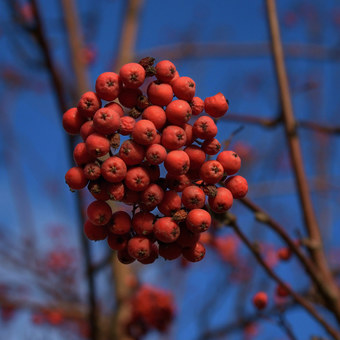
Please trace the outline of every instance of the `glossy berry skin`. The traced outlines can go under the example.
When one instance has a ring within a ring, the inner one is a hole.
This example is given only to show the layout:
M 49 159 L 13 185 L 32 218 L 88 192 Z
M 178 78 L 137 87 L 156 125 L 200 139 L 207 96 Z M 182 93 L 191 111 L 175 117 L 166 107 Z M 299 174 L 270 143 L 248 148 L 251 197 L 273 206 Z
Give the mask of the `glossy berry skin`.
M 121 80 L 125 86 L 127 88 L 136 89 L 143 84 L 146 75 L 144 69 L 140 64 L 136 63 L 128 63 L 121 67 L 119 74 Z
M 131 219 L 128 213 L 124 211 L 117 211 L 112 215 L 111 222 L 109 225 L 109 231 L 114 234 L 119 235 L 123 235 L 129 233 L 132 225 L 131 220 Z
M 197 97 L 195 97 L 191 100 L 190 104 L 192 111 L 192 115 L 194 115 L 196 116 L 203 112 L 204 108 L 204 102 L 201 98 Z
M 91 120 L 87 121 L 81 126 L 80 131 L 80 136 L 82 137 L 83 141 L 86 141 L 87 137 L 91 134 L 96 132 L 94 128 L 93 121 L 94 120 Z
M 150 164 L 157 165 L 163 163 L 166 158 L 167 154 L 166 150 L 163 145 L 157 144 L 153 144 L 149 146 L 146 151 L 146 158 Z
M 137 121 L 132 132 L 132 138 L 138 143 L 142 145 L 148 145 L 152 144 L 152 143 L 155 138 L 156 134 L 157 134 L 155 125 L 150 121 L 145 119 L 144 119 Z
M 144 210 L 146 210 L 150 211 L 155 209 L 158 204 L 163 200 L 164 196 L 164 192 L 162 188 L 158 185 L 154 183 L 151 183 L 145 190 L 141 192 L 140 197 L 141 203 Z
M 78 143 L 75 147 L 73 153 L 73 158 L 76 164 L 79 166 L 86 165 L 84 164 L 90 163 L 96 160 L 96 157 L 93 156 L 88 153 L 85 143 Z
M 155 105 L 162 106 L 166 106 L 172 101 L 173 97 L 173 92 L 172 88 L 169 84 L 156 82 L 153 82 L 149 84 L 147 91 L 148 98 L 151 103 Z
M 140 212 L 136 213 L 132 220 L 132 226 L 137 235 L 144 235 L 142 236 L 148 235 L 153 233 L 153 229 L 155 220 L 156 220 L 155 215 L 149 212 Z
M 85 121 L 85 119 L 78 110 L 77 108 L 71 108 L 64 113 L 63 116 L 62 122 L 64 130 L 68 133 L 72 135 L 74 135 L 79 134 L 81 127 Z
M 108 235 L 108 230 L 106 226 L 99 226 L 94 224 L 89 220 L 87 220 L 84 224 L 84 232 L 88 239 L 94 241 L 105 240 Z
M 206 210 L 200 209 L 193 209 L 188 213 L 186 221 L 186 225 L 189 230 L 195 233 L 200 233 L 205 231 L 210 227 L 211 223 L 211 216 Z
M 171 190 L 164 192 L 164 196 L 162 201 L 158 206 L 159 211 L 164 215 L 166 216 L 170 216 L 181 208 L 181 197 L 175 191 Z
M 154 123 L 155 126 L 157 130 L 161 130 L 165 124 L 166 122 L 166 116 L 165 112 L 161 107 L 154 105 L 148 107 L 143 111 L 142 116 L 143 119 L 149 120 Z
M 161 139 L 161 143 L 166 149 L 171 150 L 176 150 L 180 148 L 186 144 L 187 138 L 185 131 L 181 127 L 174 125 L 170 125 L 163 129 Z
M 189 170 L 190 166 L 190 160 L 188 154 L 181 150 L 175 150 L 170 152 L 169 152 L 165 160 L 164 165 L 167 171 L 172 175 L 180 175 L 184 174 Z
M 109 221 L 111 219 L 112 213 L 110 206 L 105 202 L 103 201 L 94 201 L 88 206 L 87 210 L 87 214 L 88 218 L 93 224 L 98 225 L 106 225 Z
M 177 125 L 180 125 L 185 123 L 190 120 L 192 113 L 192 111 L 190 105 L 186 101 L 178 99 L 179 100 L 173 100 L 167 107 L 165 111 L 167 119 L 170 123 Z
M 199 147 L 196 145 L 192 145 L 187 147 L 183 150 L 188 154 L 190 161 L 190 169 L 200 169 L 204 162 L 205 162 L 206 156 L 205 152 Z
M 222 151 L 217 157 L 217 161 L 219 161 L 222 165 L 224 169 L 225 174 L 230 175 L 232 175 L 238 172 L 241 167 L 241 159 L 236 152 L 229 150 L 227 151 Z
M 224 186 L 229 190 L 230 190 L 232 194 L 234 199 L 237 199 L 245 197 L 248 191 L 248 184 L 245 178 L 241 176 L 237 175 L 239 176 L 234 176 L 230 177 L 224 182 Z
M 119 156 L 128 166 L 140 164 L 143 160 L 145 155 L 145 151 L 144 147 L 132 140 L 128 140 L 123 142 L 120 148 L 119 152 Z
M 217 188 L 216 196 L 214 197 L 209 197 L 208 201 L 211 209 L 212 210 L 217 213 L 221 213 L 225 212 L 230 209 L 233 203 L 233 197 L 230 191 L 227 189 L 223 187 L 218 187 L 220 188 Z
M 78 103 L 77 107 L 79 111 L 84 118 L 91 118 L 94 116 L 95 112 L 101 108 L 101 101 L 97 94 L 91 91 L 84 93 L 81 97 Z
M 125 179 L 125 184 L 130 190 L 137 191 L 137 192 L 142 191 L 146 189 L 150 183 L 150 177 L 146 170 L 142 167 L 135 167 L 128 170 Z
M 214 96 L 205 98 L 204 102 L 205 110 L 206 113 L 215 118 L 219 118 L 223 116 L 227 111 L 229 107 L 229 105 L 225 97 L 222 93 L 219 93 L 215 95 Z
M 178 99 L 181 99 L 186 101 L 190 101 L 194 98 L 195 94 L 196 86 L 195 82 L 190 78 L 188 77 L 179 77 L 171 83 L 172 88 L 175 95 Z
M 145 237 L 139 236 L 135 236 L 129 240 L 127 246 L 128 254 L 133 258 L 138 260 L 142 260 L 150 256 L 151 250 L 151 243 L 149 239 Z
M 102 99 L 107 101 L 111 101 L 117 98 L 121 87 L 121 83 L 119 75 L 113 72 L 106 72 L 99 75 L 96 81 L 95 87 L 97 95 Z
M 157 239 L 158 240 L 165 243 L 171 243 L 175 241 L 179 237 L 180 231 L 179 226 L 173 221 L 171 217 L 162 217 L 155 222 L 154 227 L 154 234 Z
M 185 248 L 182 251 L 183 257 L 187 260 L 191 262 L 198 262 L 202 260 L 204 258 L 206 250 L 203 244 L 199 242 L 197 242 L 193 247 Z
M 176 69 L 175 65 L 171 62 L 167 60 L 163 60 L 159 62 L 158 62 L 155 68 L 156 70 L 156 76 L 159 81 L 166 83 L 170 83 L 171 81 L 174 77 L 176 73 Z
M 205 202 L 205 195 L 203 191 L 203 190 L 196 186 L 192 185 L 185 188 L 182 193 L 182 203 L 186 208 L 190 210 L 193 209 L 201 208 L 204 206 Z
M 104 179 L 109 182 L 114 183 L 118 183 L 122 181 L 125 177 L 127 173 L 127 168 L 125 162 L 120 158 L 115 156 L 111 156 L 113 157 L 110 157 L 104 161 L 101 167 L 101 173 Z
M 220 162 L 213 160 L 205 162 L 201 167 L 200 170 L 200 176 L 203 181 L 208 184 L 215 184 L 219 182 L 222 178 L 224 173 L 224 171 L 223 167 Z
M 266 293 L 261 291 L 257 293 L 256 293 L 253 298 L 253 303 L 255 307 L 259 310 L 261 310 L 265 308 L 267 306 L 268 302 L 268 297 Z
M 94 128 L 98 133 L 108 135 L 108 134 L 112 134 L 118 130 L 120 126 L 120 115 L 115 110 L 108 108 L 100 108 L 95 114 L 93 118 L 93 122 Z
M 101 170 L 99 165 L 95 163 L 90 163 L 86 164 L 83 170 L 84 172 L 85 177 L 89 180 L 93 181 L 97 179 L 101 176 Z
M 206 139 L 210 139 L 214 138 L 217 134 L 217 127 L 213 120 L 210 117 L 206 116 L 200 116 L 196 121 L 193 126 L 193 134 L 198 138 L 206 140 Z
M 102 135 L 97 133 L 92 133 L 94 134 L 89 135 L 86 140 L 85 142 L 87 150 L 89 154 L 96 157 L 100 157 L 105 155 L 109 152 L 110 148 L 110 144 L 108 140 L 105 136 Z
M 71 190 L 79 190 L 85 188 L 88 182 L 88 180 L 85 175 L 82 168 L 80 167 L 73 167 L 69 169 L 65 175 L 65 180 Z

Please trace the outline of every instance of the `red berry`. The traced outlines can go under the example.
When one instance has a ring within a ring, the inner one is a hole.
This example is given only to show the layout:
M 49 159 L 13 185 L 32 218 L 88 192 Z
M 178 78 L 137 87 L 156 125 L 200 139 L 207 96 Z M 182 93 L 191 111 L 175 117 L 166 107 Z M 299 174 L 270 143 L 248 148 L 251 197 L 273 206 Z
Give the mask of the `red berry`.
M 94 128 L 98 133 L 109 135 L 107 134 L 112 134 L 118 130 L 120 126 L 120 115 L 115 110 L 108 108 L 100 108 L 95 114 L 93 118 L 93 122 Z
M 191 107 L 190 106 L 186 101 L 178 99 L 173 101 L 169 103 L 165 111 L 166 115 L 167 118 L 170 123 L 177 125 L 181 125 L 185 123 L 190 120 L 192 113 Z
M 192 111 L 192 115 L 198 115 L 203 112 L 204 108 L 204 101 L 200 98 L 198 97 L 194 97 L 189 104 L 190 104 Z
M 94 120 L 89 120 L 91 121 L 87 121 L 81 126 L 80 130 L 80 134 L 84 142 L 87 138 L 90 134 L 92 134 L 96 132 L 94 128 L 93 121 Z
M 111 208 L 106 202 L 102 201 L 94 201 L 88 206 L 87 210 L 87 214 L 88 218 L 93 224 L 101 226 L 102 225 L 106 225 L 109 221 L 111 219 L 112 213 Z
M 81 127 L 85 121 L 85 119 L 78 110 L 77 108 L 72 108 L 68 110 L 63 114 L 62 124 L 66 132 L 72 135 L 79 134 Z
M 174 190 L 177 192 L 181 192 L 187 187 L 191 185 L 191 182 L 189 178 L 186 174 L 181 175 L 177 175 L 175 176 L 168 173 L 166 176 L 167 187 L 172 190 Z
M 101 176 L 101 169 L 99 165 L 95 163 L 89 163 L 87 164 L 86 164 L 83 171 L 86 178 L 92 181 L 93 181 L 97 179 Z
M 95 87 L 97 95 L 102 99 L 106 100 L 107 101 L 111 101 L 117 98 L 118 97 L 121 86 L 121 82 L 118 74 L 117 74 L 113 72 L 106 72 L 99 75 L 96 81 Z
M 188 213 L 186 221 L 186 225 L 189 230 L 196 233 L 200 233 L 205 231 L 210 227 L 211 223 L 211 217 L 209 213 L 205 210 L 201 209 L 193 209 Z
M 275 292 L 278 297 L 284 297 L 282 298 L 289 296 L 289 292 L 285 287 L 285 286 L 278 284 L 280 285 L 277 285 Z
M 127 88 L 136 89 L 143 84 L 146 74 L 144 69 L 140 64 L 136 63 L 127 63 L 121 67 L 119 74 L 121 80 L 126 87 Z
M 196 186 L 192 185 L 185 188 L 182 193 L 182 204 L 189 210 L 203 207 L 205 203 L 205 195 L 203 191 L 203 190 Z
M 122 263 L 125 264 L 129 264 L 134 262 L 135 260 L 135 258 L 131 257 L 128 252 L 127 248 L 125 248 L 121 250 L 118 250 L 117 255 L 118 260 Z
M 175 175 L 180 175 L 184 174 L 189 170 L 190 166 L 190 160 L 188 154 L 181 150 L 175 150 L 170 152 L 169 152 L 165 160 L 164 165 L 166 169 L 170 174 Z
M 171 216 L 177 211 L 181 208 L 181 198 L 175 191 L 171 190 L 164 192 L 164 196 L 162 201 L 158 206 L 159 211 L 166 216 Z
M 278 250 L 277 254 L 280 260 L 284 261 L 288 261 L 291 257 L 292 253 L 291 249 L 286 247 L 283 247 Z
M 110 199 L 110 197 L 107 191 L 108 182 L 101 178 L 97 179 L 99 180 L 91 181 L 88 185 L 88 189 L 92 195 L 95 199 L 105 201 Z
M 96 160 L 96 156 L 95 158 L 94 156 L 89 154 L 87 150 L 86 145 L 85 143 L 78 143 L 75 147 L 73 153 L 73 158 L 75 162 L 78 166 L 81 166 L 88 163 L 93 162 Z
M 162 133 L 161 142 L 164 147 L 169 150 L 175 150 L 180 148 L 186 144 L 187 138 L 185 131 L 180 127 L 175 125 L 170 125 L 165 128 L 164 129 Z
M 227 189 L 231 191 L 232 194 L 234 199 L 237 199 L 245 197 L 248 191 L 248 185 L 246 180 L 244 177 L 237 175 L 239 176 L 234 176 L 230 177 L 226 180 L 224 184 Z
M 205 162 L 201 167 L 200 170 L 200 176 L 203 181 L 208 184 L 215 184 L 219 182 L 222 178 L 224 173 L 224 171 L 223 167 L 220 162 L 213 160 Z
M 190 78 L 188 77 L 180 77 L 175 80 L 171 82 L 171 85 L 174 93 L 177 98 L 182 99 L 186 101 L 190 101 L 194 98 L 195 94 L 196 86 L 195 82 Z
M 158 240 L 165 243 L 171 243 L 175 241 L 179 237 L 180 231 L 179 226 L 173 221 L 171 217 L 162 217 L 155 222 L 154 227 L 154 234 L 157 239 Z
M 121 201 L 126 204 L 131 205 L 132 205 L 138 202 L 139 200 L 139 192 L 137 192 L 126 187 L 124 187 L 124 196 L 122 200 Z
M 108 230 L 106 226 L 98 225 L 93 224 L 90 220 L 87 220 L 84 224 L 84 232 L 86 236 L 89 240 L 97 241 L 106 239 L 106 238 L 108 235 Z
M 89 154 L 96 157 L 100 157 L 105 155 L 109 152 L 110 148 L 110 144 L 108 140 L 105 136 L 102 135 L 97 133 L 92 133 L 94 134 L 89 135 L 86 140 L 85 142 L 87 150 Z
M 194 138 L 193 129 L 192 125 L 186 123 L 182 125 L 184 132 L 185 130 L 186 137 L 186 141 L 185 145 L 187 146 L 191 145 L 194 141 Z
M 73 167 L 69 169 L 65 175 L 65 180 L 71 190 L 78 190 L 82 189 L 87 185 L 88 181 L 88 179 L 86 178 L 82 168 L 80 167 Z
M 172 101 L 173 97 L 173 92 L 172 87 L 168 84 L 164 83 L 160 83 L 156 81 L 157 82 L 152 82 L 148 87 L 147 92 L 148 98 L 151 103 L 155 105 L 164 106 L 166 106 Z
M 155 125 L 150 121 L 145 119 L 136 122 L 136 123 L 132 132 L 132 138 L 138 143 L 144 145 L 151 145 L 156 135 L 157 134 Z
M 180 235 L 176 242 L 178 244 L 183 248 L 194 247 L 199 240 L 201 234 L 198 233 L 194 233 L 188 229 L 185 225 L 181 225 L 180 228 Z
M 154 262 L 158 257 L 158 248 L 156 244 L 151 244 L 151 248 L 150 255 L 146 258 L 142 259 L 138 259 L 139 262 L 143 264 L 150 264 Z
M 77 107 L 80 113 L 86 118 L 91 118 L 94 116 L 95 112 L 101 108 L 101 101 L 97 94 L 91 91 L 84 93 L 81 97 L 78 103 Z
M 136 213 L 132 220 L 132 224 L 133 228 L 137 235 L 143 235 L 143 236 L 151 234 L 153 231 L 154 224 L 155 220 L 155 216 L 152 213 L 148 212 L 139 212 L 137 213 Z
M 119 101 L 123 106 L 128 108 L 132 108 L 136 106 L 138 101 L 138 97 L 143 94 L 142 93 L 140 89 L 124 88 L 122 88 L 120 92 L 118 97 Z
M 135 119 L 129 116 L 124 116 L 120 118 L 120 122 L 119 133 L 124 136 L 129 135 L 131 134 L 134 128 L 135 124 Z
M 199 242 L 197 242 L 193 247 L 185 248 L 182 250 L 183 256 L 185 259 L 191 262 L 196 262 L 200 261 L 204 258 L 205 254 L 205 248 L 203 244 Z
M 106 190 L 107 194 L 108 192 L 109 198 L 110 200 L 121 201 L 123 198 L 125 194 L 125 188 L 123 183 L 107 183 Z
M 170 82 L 174 77 L 176 72 L 176 68 L 174 64 L 171 62 L 167 60 L 163 60 L 159 62 L 158 62 L 155 68 L 156 70 L 156 75 L 157 79 L 165 83 L 170 83 Z
M 225 97 L 222 93 L 219 93 L 215 95 L 214 96 L 205 98 L 204 103 L 205 108 L 205 112 L 209 114 L 211 116 L 217 118 L 222 117 L 227 111 L 229 107 L 229 105 Z
M 114 156 L 110 157 L 104 161 L 101 167 L 101 173 L 105 180 L 112 183 L 118 183 L 122 181 L 125 177 L 127 173 L 127 168 L 125 163 L 121 158 Z
M 153 144 L 149 146 L 146 151 L 146 158 L 150 164 L 157 165 L 163 163 L 167 155 L 166 149 L 161 145 L 159 144 Z
M 166 116 L 165 112 L 161 107 L 154 105 L 148 107 L 143 111 L 142 118 L 150 121 L 153 122 L 157 130 L 161 130 L 165 124 L 166 122 Z
M 140 260 L 142 260 L 150 256 L 151 250 L 151 243 L 149 239 L 145 237 L 137 236 L 135 236 L 129 240 L 127 246 L 128 254 L 133 258 Z
M 127 187 L 131 190 L 137 191 L 141 191 L 145 190 L 148 186 L 150 182 L 150 177 L 146 170 L 142 167 L 135 167 L 128 170 L 125 179 L 125 183 Z
M 233 203 L 233 197 L 230 191 L 227 189 L 223 187 L 219 187 L 218 189 L 217 187 L 217 192 L 215 197 L 209 197 L 208 201 L 210 207 L 213 211 L 217 213 L 221 213 L 225 212 L 230 209 Z
M 136 143 L 136 142 L 132 140 L 128 140 L 123 142 L 120 148 L 119 152 L 119 156 L 126 164 L 127 165 L 135 165 L 139 164 L 143 161 L 145 154 L 145 152 L 144 147 Z
M 128 235 L 118 235 L 110 233 L 109 232 L 107 240 L 109 247 L 113 250 L 120 251 L 126 248 L 129 239 Z
M 264 309 L 267 305 L 268 301 L 268 297 L 266 293 L 261 291 L 257 293 L 256 293 L 253 298 L 253 303 L 255 307 L 259 310 L 260 310 Z
M 196 121 L 193 126 L 193 132 L 196 137 L 202 139 L 211 139 L 215 137 L 217 133 L 217 127 L 213 120 L 210 117 L 206 116 L 200 116 Z
M 169 260 L 173 260 L 181 256 L 182 252 L 182 248 L 176 243 L 160 243 L 159 246 L 159 255 L 163 257 L 164 259 Z
M 123 117 L 124 115 L 124 111 L 121 105 L 116 102 L 110 102 L 105 105 L 105 108 L 109 108 L 112 109 L 118 113 L 120 117 Z
M 164 191 L 159 185 L 152 183 L 142 192 L 141 191 L 140 199 L 144 209 L 150 211 L 156 208 L 157 205 L 162 201 L 164 196 Z
M 190 161 L 190 169 L 200 169 L 203 163 L 205 162 L 206 156 L 205 152 L 199 147 L 196 145 L 191 145 L 187 147 L 183 150 L 188 154 Z
M 220 152 L 221 146 L 220 142 L 215 138 L 212 139 L 206 140 L 205 140 L 202 146 L 202 150 L 207 154 L 210 155 L 214 155 Z
M 111 222 L 109 225 L 109 231 L 114 234 L 119 235 L 123 235 L 129 233 L 131 228 L 131 219 L 129 215 L 129 214 L 124 211 L 116 211 L 112 216 Z
M 225 174 L 230 175 L 232 175 L 238 172 L 241 166 L 241 160 L 237 153 L 233 151 L 222 151 L 217 157 L 217 161 L 219 161 L 222 165 L 224 169 Z

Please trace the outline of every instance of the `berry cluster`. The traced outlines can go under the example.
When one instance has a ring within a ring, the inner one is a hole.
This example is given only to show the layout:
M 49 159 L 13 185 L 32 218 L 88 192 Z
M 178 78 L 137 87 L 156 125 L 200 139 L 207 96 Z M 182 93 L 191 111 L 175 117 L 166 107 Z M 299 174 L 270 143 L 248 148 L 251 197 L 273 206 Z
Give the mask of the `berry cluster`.
M 131 300 L 131 317 L 127 324 L 127 332 L 134 338 L 139 338 L 144 335 L 149 331 L 155 329 L 161 332 L 165 332 L 169 326 L 174 317 L 174 303 L 172 295 L 168 292 L 162 290 L 148 285 L 143 285 L 138 290 Z
M 154 58 L 144 58 L 138 63 L 128 63 L 121 68 L 118 74 L 111 72 L 103 73 L 96 79 L 95 91 L 83 94 L 77 106 L 64 113 L 63 120 L 64 129 L 71 134 L 80 134 L 82 141 L 74 148 L 74 159 L 77 165 L 68 170 L 65 179 L 71 190 L 78 190 L 87 187 L 95 199 L 87 208 L 88 219 L 84 226 L 85 233 L 90 240 L 101 240 L 107 237 L 109 246 L 116 251 L 120 262 L 127 264 L 136 260 L 145 264 L 154 262 L 159 255 L 168 260 L 176 259 L 181 255 L 190 262 L 200 261 L 205 256 L 205 248 L 199 240 L 201 234 L 211 226 L 211 211 L 218 213 L 226 212 L 233 205 L 233 199 L 244 197 L 248 189 L 247 182 L 242 176 L 233 176 L 241 167 L 241 158 L 233 151 L 220 151 L 222 144 L 216 139 L 217 127 L 214 120 L 223 116 L 228 110 L 228 102 L 221 92 L 203 100 L 195 95 L 195 82 L 189 77 L 179 75 L 174 64 L 167 60 L 160 61 L 154 68 Z M 119 201 L 133 206 L 132 217 L 125 210 L 112 213 L 110 201 Z M 164 166 L 166 175 L 161 179 L 160 166 Z M 217 155 L 216 160 L 207 160 L 207 156 Z M 193 124 L 188 123 L 192 116 L 197 117 Z M 152 211 L 157 208 L 161 215 L 155 215 Z M 102 100 L 109 102 L 102 108 Z M 120 136 L 126 136 L 122 144 Z M 208 114 L 198 117 L 204 111 Z

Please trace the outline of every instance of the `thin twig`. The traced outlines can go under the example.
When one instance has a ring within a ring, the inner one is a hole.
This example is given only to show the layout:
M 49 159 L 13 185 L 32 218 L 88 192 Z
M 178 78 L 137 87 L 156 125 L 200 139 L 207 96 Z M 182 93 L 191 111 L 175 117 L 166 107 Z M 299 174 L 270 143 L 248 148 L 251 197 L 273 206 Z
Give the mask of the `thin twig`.
M 277 14 L 275 0 L 266 0 L 268 21 L 273 55 L 278 83 L 287 140 L 289 146 L 290 156 L 292 164 L 302 210 L 305 222 L 306 229 L 310 242 L 315 246 L 307 248 L 314 262 L 322 274 L 325 283 L 328 287 L 329 296 L 327 300 L 337 319 L 340 323 L 340 296 L 338 289 L 328 265 L 323 249 L 321 234 L 316 217 L 309 192 L 309 187 L 306 178 L 300 144 L 296 128 L 297 124 L 294 116 L 288 80 L 285 64 Z
M 278 316 L 278 323 L 281 328 L 282 328 L 289 338 L 291 340 L 297 340 L 297 339 L 290 325 L 287 321 L 283 313 L 280 313 Z

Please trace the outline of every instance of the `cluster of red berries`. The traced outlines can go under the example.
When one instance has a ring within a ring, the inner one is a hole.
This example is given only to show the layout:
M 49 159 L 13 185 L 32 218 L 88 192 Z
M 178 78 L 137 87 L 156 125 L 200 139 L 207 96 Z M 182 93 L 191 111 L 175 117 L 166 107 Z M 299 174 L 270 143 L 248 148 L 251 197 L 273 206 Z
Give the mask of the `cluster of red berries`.
M 174 317 L 175 310 L 173 298 L 169 292 L 147 285 L 143 285 L 138 290 L 131 300 L 131 317 L 127 324 L 127 332 L 134 338 L 138 338 L 144 335 L 151 330 L 157 330 L 164 333 L 168 328 Z
M 253 303 L 255 307 L 259 310 L 261 310 L 267 307 L 268 301 L 268 294 L 262 291 L 258 291 L 253 297 Z M 284 285 L 279 285 L 281 284 L 277 285 L 275 290 L 275 294 L 277 298 L 285 298 L 290 295 L 289 292 Z
M 147 57 L 136 63 L 128 63 L 121 68 L 118 74 L 111 72 L 103 73 L 96 79 L 95 91 L 83 94 L 77 106 L 68 110 L 63 117 L 63 127 L 69 134 L 79 134 L 83 140 L 74 148 L 74 159 L 77 165 L 66 173 L 65 179 L 71 190 L 78 190 L 87 187 L 96 200 L 88 206 L 84 231 L 90 240 L 101 240 L 107 237 L 109 246 L 116 251 L 120 262 L 127 264 L 137 260 L 145 264 L 154 262 L 159 255 L 168 260 L 176 259 L 181 255 L 190 262 L 200 261 L 206 254 L 199 235 L 211 226 L 211 211 L 218 213 L 226 212 L 233 205 L 233 199 L 244 197 L 248 189 L 247 182 L 242 176 L 233 176 L 241 167 L 241 158 L 233 151 L 220 152 L 221 144 L 216 138 L 217 128 L 214 120 L 224 115 L 228 109 L 228 102 L 221 92 L 203 100 L 195 95 L 195 82 L 189 77 L 180 77 L 174 64 L 167 60 L 160 61 L 154 68 L 154 59 Z M 112 213 L 110 201 L 119 201 L 132 206 L 132 218 L 125 210 Z M 188 122 L 191 117 L 200 115 L 204 110 L 208 115 L 199 116 L 191 126 Z M 159 177 L 161 164 L 167 172 L 164 178 Z M 207 160 L 207 156 L 218 155 L 216 160 Z M 161 216 L 150 213 L 157 208 Z M 129 136 L 121 143 L 120 136 Z M 108 102 L 102 109 L 102 100 Z

